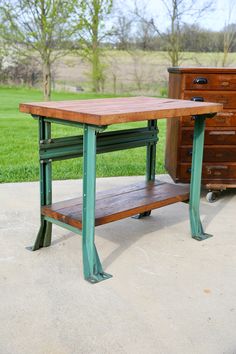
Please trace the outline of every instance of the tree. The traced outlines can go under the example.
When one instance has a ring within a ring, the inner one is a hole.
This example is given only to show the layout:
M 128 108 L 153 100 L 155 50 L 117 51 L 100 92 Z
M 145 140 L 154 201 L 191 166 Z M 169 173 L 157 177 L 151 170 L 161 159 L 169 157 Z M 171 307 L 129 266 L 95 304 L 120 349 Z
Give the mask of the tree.
M 36 85 L 40 80 L 42 76 L 42 73 L 34 58 L 27 58 L 19 61 L 17 57 L 12 59 L 10 63 L 6 57 L 7 65 L 0 65 L 0 82 L 8 84 L 22 84 L 27 85 L 32 87 Z
M 132 18 L 128 18 L 125 14 L 121 13 L 120 12 L 116 18 L 114 25 L 113 36 L 114 36 L 117 49 L 122 50 L 128 50 L 132 41 L 131 35 L 132 33 L 132 24 L 133 20 Z
M 147 16 L 143 16 L 143 11 L 140 11 L 137 1 L 135 3 L 135 12 L 138 18 L 145 22 L 150 24 L 153 28 L 157 35 L 163 39 L 164 43 L 164 50 L 167 50 L 168 56 L 170 60 L 172 66 L 178 66 L 182 57 L 181 52 L 182 48 L 181 37 L 181 29 L 185 19 L 188 17 L 197 18 L 201 16 L 211 9 L 213 5 L 213 1 L 212 0 L 200 2 L 196 2 L 195 0 L 161 0 L 165 10 L 166 14 L 166 18 L 168 22 L 167 30 L 162 32 L 157 23 L 157 19 L 153 17 L 149 18 Z
M 1 22 L 0 31 L 3 39 L 8 46 L 22 57 L 26 57 L 33 56 L 37 58 L 42 66 L 43 78 L 43 91 L 45 100 L 49 100 L 51 96 L 51 76 L 52 64 L 60 57 L 64 55 L 68 52 L 68 43 L 75 32 L 78 28 L 78 21 L 75 26 L 75 18 L 73 14 L 75 3 L 73 0 L 8 0 L 0 0 L 0 16 Z M 80 11 L 84 11 L 82 5 Z M 65 49 L 65 42 L 67 45 Z
M 228 15 L 226 20 L 225 21 L 225 25 L 223 29 L 223 56 L 221 65 L 223 66 L 223 67 L 227 65 L 228 55 L 228 54 L 230 51 L 231 50 L 236 38 L 236 25 L 233 23 L 231 23 L 232 19 L 232 15 L 234 14 L 235 6 L 235 2 L 229 1 L 228 11 Z
M 137 44 L 139 48 L 145 51 L 146 50 L 150 50 L 155 48 L 153 48 L 154 44 L 153 41 L 155 34 L 155 32 L 151 23 L 148 23 L 144 21 L 139 21 L 137 28 L 136 44 Z
M 82 29 L 79 34 L 84 56 L 88 59 L 91 64 L 92 68 L 92 86 L 94 93 L 102 90 L 104 86 L 105 77 L 104 70 L 104 65 L 101 60 L 102 52 L 102 43 L 106 37 L 107 37 L 112 33 L 105 25 L 105 20 L 111 12 L 113 2 L 110 0 L 84 0 L 84 5 L 85 11 L 84 16 L 82 20 Z
M 1 37 L 0 40 L 0 81 L 1 79 L 1 75 L 3 66 L 4 56 L 3 43 L 2 45 Z

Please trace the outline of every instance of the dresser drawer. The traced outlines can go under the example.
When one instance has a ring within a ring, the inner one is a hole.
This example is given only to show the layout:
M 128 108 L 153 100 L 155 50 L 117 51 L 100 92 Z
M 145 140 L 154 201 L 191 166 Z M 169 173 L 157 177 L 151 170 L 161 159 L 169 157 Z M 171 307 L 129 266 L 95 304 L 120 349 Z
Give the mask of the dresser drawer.
M 185 89 L 194 90 L 236 90 L 236 75 L 228 74 L 203 74 L 200 73 L 196 74 L 185 74 Z
M 236 127 L 232 127 L 230 128 L 207 128 L 205 131 L 205 145 L 235 145 L 236 143 Z M 193 141 L 193 129 L 191 128 L 182 128 L 181 131 L 181 145 L 191 145 Z
M 235 126 L 236 128 L 236 112 L 232 112 L 224 111 L 216 114 L 214 118 L 210 119 L 206 119 L 206 126 L 209 127 L 215 126 L 218 127 L 228 127 Z M 190 116 L 188 117 L 182 117 L 181 120 L 183 126 L 190 127 L 194 125 L 194 119 Z
M 236 146 L 226 146 L 222 145 L 224 146 L 205 146 L 204 149 L 203 161 L 206 162 L 235 162 L 236 158 Z M 180 149 L 180 161 L 183 162 L 191 162 L 192 158 L 192 146 L 181 146 Z
M 215 179 L 223 180 L 226 179 L 235 179 L 236 177 L 236 163 L 223 163 L 216 162 L 218 163 L 203 163 L 202 175 L 202 179 L 208 180 Z M 186 180 L 186 181 L 190 179 L 191 173 L 191 164 L 185 163 L 181 163 L 180 166 L 180 175 L 181 179 Z
M 235 92 L 227 91 L 223 92 L 215 91 L 185 91 L 184 94 L 184 99 L 190 100 L 194 98 L 197 99 L 201 98 L 206 102 L 215 102 L 223 104 L 223 108 L 226 109 L 232 109 L 236 107 L 236 96 Z

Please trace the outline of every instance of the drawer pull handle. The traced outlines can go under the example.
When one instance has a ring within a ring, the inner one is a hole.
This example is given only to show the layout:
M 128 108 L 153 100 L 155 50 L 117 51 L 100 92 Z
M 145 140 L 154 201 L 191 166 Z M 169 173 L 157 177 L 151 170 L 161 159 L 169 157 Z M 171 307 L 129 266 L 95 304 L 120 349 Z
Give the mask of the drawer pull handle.
M 188 150 L 188 156 L 192 156 L 192 150 Z
M 192 97 L 191 100 L 192 101 L 200 102 L 204 102 L 204 98 L 199 96 L 194 96 L 196 97 Z
M 235 135 L 236 133 L 236 131 L 213 131 L 209 132 L 209 135 Z
M 186 172 L 191 174 L 191 168 L 190 166 L 187 170 L 188 171 Z
M 207 82 L 209 81 L 205 78 L 201 77 L 198 77 L 194 79 L 193 82 L 195 84 L 200 84 L 201 85 L 209 83 Z

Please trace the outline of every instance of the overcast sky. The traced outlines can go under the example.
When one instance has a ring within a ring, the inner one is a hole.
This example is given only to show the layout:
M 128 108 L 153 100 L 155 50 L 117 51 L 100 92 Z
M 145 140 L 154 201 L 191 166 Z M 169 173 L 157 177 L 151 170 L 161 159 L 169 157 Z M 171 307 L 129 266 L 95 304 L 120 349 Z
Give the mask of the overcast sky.
M 236 0 L 213 0 L 214 4 L 215 11 L 210 12 L 201 18 L 196 20 L 195 18 L 185 18 L 185 22 L 191 23 L 195 22 L 199 23 L 202 27 L 213 30 L 220 30 L 225 24 L 229 16 L 229 12 L 231 15 L 230 22 L 236 22 Z M 161 0 L 138 0 L 139 4 L 147 4 L 147 8 L 150 9 L 150 16 L 158 19 L 159 26 L 164 30 L 166 26 L 165 15 L 164 17 L 165 9 Z M 126 3 L 131 7 L 135 0 L 124 0 L 124 7 Z M 196 4 L 200 4 L 205 0 L 196 0 Z M 235 5 L 231 6 L 231 11 L 229 10 L 230 6 L 230 3 Z

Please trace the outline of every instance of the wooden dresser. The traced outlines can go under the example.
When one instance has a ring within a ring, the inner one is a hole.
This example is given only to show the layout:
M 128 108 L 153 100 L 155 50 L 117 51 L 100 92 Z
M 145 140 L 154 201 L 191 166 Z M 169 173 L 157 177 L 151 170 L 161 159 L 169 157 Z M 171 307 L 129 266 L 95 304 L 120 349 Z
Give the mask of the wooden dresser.
M 169 68 L 169 98 L 214 102 L 222 103 L 224 108 L 214 119 L 206 119 L 206 126 L 202 178 L 202 183 L 209 188 L 224 189 L 227 187 L 236 187 L 236 69 L 230 68 Z M 178 117 L 167 122 L 167 135 L 166 148 L 165 167 L 175 182 L 184 182 L 190 182 L 193 132 L 193 119 L 190 117 Z

